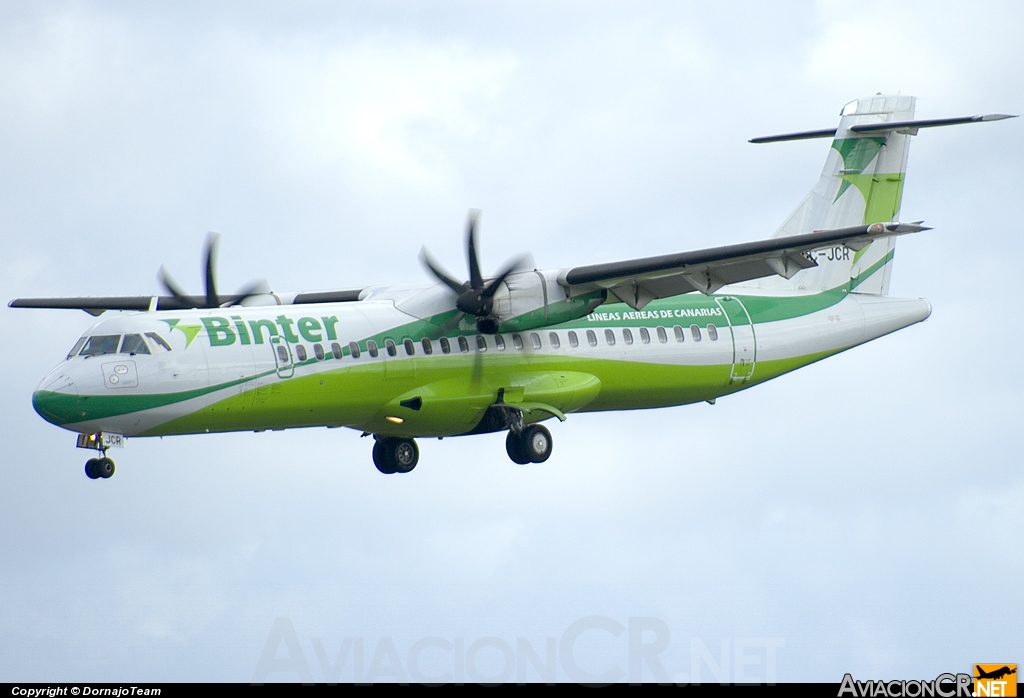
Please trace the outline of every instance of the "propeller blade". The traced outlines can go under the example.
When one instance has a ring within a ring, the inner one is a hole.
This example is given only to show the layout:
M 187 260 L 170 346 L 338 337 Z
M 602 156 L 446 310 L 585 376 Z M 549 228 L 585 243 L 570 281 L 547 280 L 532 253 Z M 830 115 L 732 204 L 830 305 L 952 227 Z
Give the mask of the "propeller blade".
M 429 253 L 425 247 L 422 247 L 420 255 L 420 261 L 437 279 L 452 289 L 455 293 L 460 294 L 467 289 L 467 285 L 463 282 L 458 281 L 440 266 Z
M 522 268 L 525 263 L 528 259 L 530 255 L 523 255 L 509 262 L 502 272 L 485 286 L 481 292 L 484 297 L 492 298 L 500 285 L 510 274 Z
M 230 303 L 230 305 L 242 305 L 245 300 L 254 296 L 269 294 L 271 292 L 267 280 L 260 279 L 252 282 L 241 288 L 236 294 L 238 298 Z
M 482 380 L 483 372 L 483 365 L 484 355 L 477 346 L 473 359 L 473 364 L 470 379 L 470 392 L 475 393 L 479 388 Z
M 166 290 L 179 301 L 183 307 L 194 307 L 195 303 L 177 284 L 162 265 L 157 273 L 157 279 Z
M 479 290 L 483 287 L 483 278 L 480 269 L 479 259 L 477 254 L 475 240 L 475 234 L 478 218 L 480 211 L 476 209 L 470 209 L 467 224 L 467 253 L 470 276 L 469 284 L 472 289 Z
M 430 339 L 435 340 L 447 334 L 459 324 L 466 315 L 466 313 L 459 311 L 448 321 L 442 326 L 435 331 L 429 334 Z
M 207 308 L 217 308 L 220 304 L 216 289 L 214 268 L 216 263 L 216 249 L 219 237 L 218 234 L 211 232 L 208 236 L 205 249 L 205 295 Z

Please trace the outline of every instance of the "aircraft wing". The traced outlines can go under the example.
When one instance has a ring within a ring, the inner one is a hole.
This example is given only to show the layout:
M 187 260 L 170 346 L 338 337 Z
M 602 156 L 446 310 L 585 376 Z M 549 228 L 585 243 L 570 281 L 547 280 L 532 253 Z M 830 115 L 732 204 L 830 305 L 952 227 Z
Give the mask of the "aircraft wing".
M 875 239 L 917 232 L 930 229 L 915 223 L 891 222 L 829 230 L 646 258 L 570 268 L 559 275 L 559 283 L 573 295 L 606 288 L 634 309 L 640 309 L 652 300 L 698 291 L 707 294 L 713 293 L 723 286 L 778 274 L 788 279 L 801 270 L 817 266 L 811 251 L 841 245 L 856 251 L 865 247 Z
M 19 298 L 9 301 L 10 308 L 79 309 L 96 316 L 107 310 L 138 311 L 157 310 L 176 310 L 206 307 L 206 296 L 115 296 L 109 297 Z M 291 294 L 291 297 L 274 294 L 260 294 L 276 299 L 267 304 L 279 304 L 283 305 L 337 302 L 348 302 L 357 300 L 362 290 L 345 290 L 341 291 L 325 291 Z M 218 299 L 222 306 L 229 306 L 237 303 L 246 297 L 239 295 L 219 295 Z

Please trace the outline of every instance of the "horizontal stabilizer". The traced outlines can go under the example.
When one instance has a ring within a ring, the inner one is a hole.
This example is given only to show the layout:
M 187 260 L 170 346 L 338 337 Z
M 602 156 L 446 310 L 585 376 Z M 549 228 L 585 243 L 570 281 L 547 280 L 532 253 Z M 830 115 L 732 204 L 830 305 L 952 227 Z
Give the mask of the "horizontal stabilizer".
M 866 133 L 895 131 L 909 133 L 915 136 L 918 129 L 961 124 L 1002 120 L 1017 117 L 1017 115 L 999 114 L 974 115 L 973 116 L 936 119 L 901 121 L 859 124 L 852 125 L 849 130 L 855 133 Z M 798 132 L 753 138 L 748 142 L 758 144 L 832 137 L 836 135 L 837 130 L 833 128 L 819 130 Z
M 798 132 L 760 137 L 750 139 L 748 142 L 757 144 L 787 141 L 813 139 L 830 137 L 834 137 L 836 133 L 836 128 L 819 130 Z
M 916 132 L 916 129 L 971 123 L 1002 120 L 1016 117 L 1016 115 L 1000 114 L 974 115 L 973 116 L 938 119 L 917 120 L 860 124 L 851 125 L 850 130 L 856 133 L 893 131 Z

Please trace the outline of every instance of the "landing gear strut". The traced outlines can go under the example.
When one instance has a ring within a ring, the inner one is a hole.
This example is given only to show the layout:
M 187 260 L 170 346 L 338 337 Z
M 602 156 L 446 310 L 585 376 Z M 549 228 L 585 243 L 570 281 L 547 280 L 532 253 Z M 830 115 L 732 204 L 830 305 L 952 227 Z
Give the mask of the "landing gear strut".
M 389 437 L 375 437 L 375 442 L 372 453 L 374 463 L 377 469 L 383 474 L 407 473 L 413 470 L 418 463 L 419 451 L 416 442 L 412 439 L 408 439 Z
M 517 433 L 514 429 L 510 429 L 506 438 L 506 450 L 511 460 L 518 464 L 541 463 L 547 460 L 551 454 L 553 442 L 550 432 L 543 426 L 539 424 L 534 424 L 526 427 Z

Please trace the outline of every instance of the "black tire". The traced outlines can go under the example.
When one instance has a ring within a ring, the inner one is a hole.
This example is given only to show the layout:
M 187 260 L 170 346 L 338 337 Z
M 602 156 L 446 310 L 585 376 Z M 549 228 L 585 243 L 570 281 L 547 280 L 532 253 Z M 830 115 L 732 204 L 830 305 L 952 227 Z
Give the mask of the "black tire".
M 395 467 L 395 472 L 400 473 L 407 473 L 412 471 L 417 465 L 419 456 L 419 451 L 416 442 L 412 439 L 394 439 L 389 452 L 391 456 L 391 460 Z
M 530 462 L 537 463 L 545 462 L 551 454 L 553 442 L 550 432 L 543 426 L 539 424 L 534 424 L 523 430 L 520 437 L 520 442 L 523 455 L 528 458 Z
M 114 475 L 115 471 L 115 463 L 109 458 L 104 457 L 99 460 L 96 467 L 96 470 L 101 478 L 108 479 Z
M 88 459 L 85 465 L 85 473 L 89 479 L 98 479 L 100 476 L 97 465 L 98 465 L 99 459 Z
M 524 465 L 532 462 L 523 453 L 521 437 L 510 430 L 507 435 L 506 440 L 506 450 L 509 457 L 516 464 Z
M 392 462 L 388 457 L 388 450 L 385 444 L 385 440 L 375 440 L 372 452 L 372 456 L 375 467 L 383 474 L 394 474 L 396 470 Z

